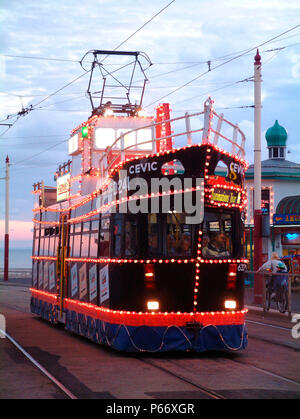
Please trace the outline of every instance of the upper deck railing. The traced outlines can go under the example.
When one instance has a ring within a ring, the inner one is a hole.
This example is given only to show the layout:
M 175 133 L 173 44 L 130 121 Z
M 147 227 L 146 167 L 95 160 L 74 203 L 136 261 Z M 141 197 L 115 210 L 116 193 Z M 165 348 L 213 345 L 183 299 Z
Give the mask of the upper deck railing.
M 176 147 L 183 147 L 187 145 L 200 144 L 213 144 L 241 158 L 245 158 L 245 135 L 238 126 L 225 119 L 223 114 L 217 114 L 213 108 L 213 100 L 209 98 L 204 102 L 204 111 L 190 114 L 186 112 L 184 116 L 158 122 L 153 121 L 152 123 L 121 134 L 105 151 L 99 160 L 101 177 L 105 179 L 115 165 L 121 161 L 125 161 L 129 154 L 153 154 L 157 153 L 156 146 L 158 141 L 170 138 L 177 142 Z M 138 141 L 135 144 L 125 147 L 125 136 L 147 128 L 152 128 L 152 140 Z M 155 138 L 156 127 L 170 122 L 173 131 L 171 135 Z M 199 125 L 199 121 L 203 114 L 203 124 Z

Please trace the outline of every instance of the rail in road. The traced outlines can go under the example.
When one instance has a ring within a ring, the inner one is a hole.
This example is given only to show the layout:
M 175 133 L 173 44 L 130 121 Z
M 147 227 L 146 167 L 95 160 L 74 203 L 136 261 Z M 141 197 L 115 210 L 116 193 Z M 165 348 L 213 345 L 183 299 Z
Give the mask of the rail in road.
M 281 397 L 300 398 L 300 379 L 299 358 L 300 342 L 291 338 L 291 327 L 288 323 L 264 321 L 248 315 L 247 324 L 249 331 L 249 348 L 237 354 L 228 353 L 182 354 L 168 353 L 156 355 L 146 354 L 123 354 L 95 344 L 65 331 L 60 327 L 54 327 L 42 320 L 33 316 L 28 312 L 25 289 L 12 287 L 2 287 L 0 299 L 0 311 L 6 315 L 8 322 L 7 339 L 0 339 L 0 350 L 2 341 L 7 340 L 43 374 L 68 398 L 165 399 L 209 399 L 271 397 Z M 31 331 L 32 337 L 25 333 L 25 329 Z M 12 295 L 14 302 L 12 306 Z

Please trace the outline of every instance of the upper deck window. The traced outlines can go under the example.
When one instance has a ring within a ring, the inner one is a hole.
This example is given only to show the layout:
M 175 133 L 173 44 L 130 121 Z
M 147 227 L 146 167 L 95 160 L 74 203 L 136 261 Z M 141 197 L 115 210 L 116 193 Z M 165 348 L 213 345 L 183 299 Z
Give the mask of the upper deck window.
M 131 131 L 133 131 L 130 129 L 118 129 L 117 132 L 117 138 L 119 138 L 123 133 L 124 137 L 124 148 L 126 148 L 130 146 L 134 146 L 136 143 L 136 133 L 134 132 L 130 132 Z M 118 149 L 120 146 L 120 142 L 118 145 Z
M 114 142 L 116 138 L 116 134 L 114 129 L 112 128 L 96 128 L 95 130 L 94 147 L 98 149 L 104 149 L 108 146 L 111 146 Z
M 142 149 L 143 150 L 152 150 L 152 141 L 151 143 L 152 137 L 152 132 L 151 128 L 146 129 L 145 127 L 145 129 L 141 129 L 137 131 L 137 138 L 138 148 Z M 145 144 L 140 144 L 140 143 L 148 142 Z
M 68 150 L 69 154 L 72 154 L 78 151 L 79 147 L 78 134 L 76 134 L 71 137 L 70 138 L 68 144 Z

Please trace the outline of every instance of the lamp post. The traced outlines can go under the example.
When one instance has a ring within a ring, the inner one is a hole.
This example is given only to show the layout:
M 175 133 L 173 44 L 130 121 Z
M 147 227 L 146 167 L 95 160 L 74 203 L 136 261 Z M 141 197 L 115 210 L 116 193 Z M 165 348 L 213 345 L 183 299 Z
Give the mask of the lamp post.
M 254 67 L 254 269 L 256 272 L 262 264 L 262 222 L 261 199 L 261 106 L 261 57 L 257 48 L 257 52 L 255 56 Z M 254 282 L 254 303 L 261 304 L 263 299 L 263 284 L 261 275 L 255 275 Z

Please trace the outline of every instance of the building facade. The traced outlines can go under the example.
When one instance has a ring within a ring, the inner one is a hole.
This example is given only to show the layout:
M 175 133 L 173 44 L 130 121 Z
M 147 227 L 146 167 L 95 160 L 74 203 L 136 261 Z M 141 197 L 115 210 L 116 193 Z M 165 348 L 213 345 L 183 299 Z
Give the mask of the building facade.
M 266 228 L 263 241 L 263 259 L 266 260 L 270 255 L 272 251 L 276 251 L 281 256 L 300 254 L 300 164 L 287 160 L 287 132 L 276 120 L 275 124 L 267 130 L 266 137 L 268 152 L 268 159 L 263 161 L 261 165 L 262 171 L 262 189 L 261 193 L 262 203 L 262 214 L 269 219 L 270 225 L 270 229 Z M 253 260 L 253 235 L 254 193 L 254 165 L 250 165 L 246 173 L 246 178 L 245 185 L 247 190 L 248 200 L 248 205 L 245 217 L 246 230 L 245 243 L 246 255 L 250 260 L 250 265 Z

